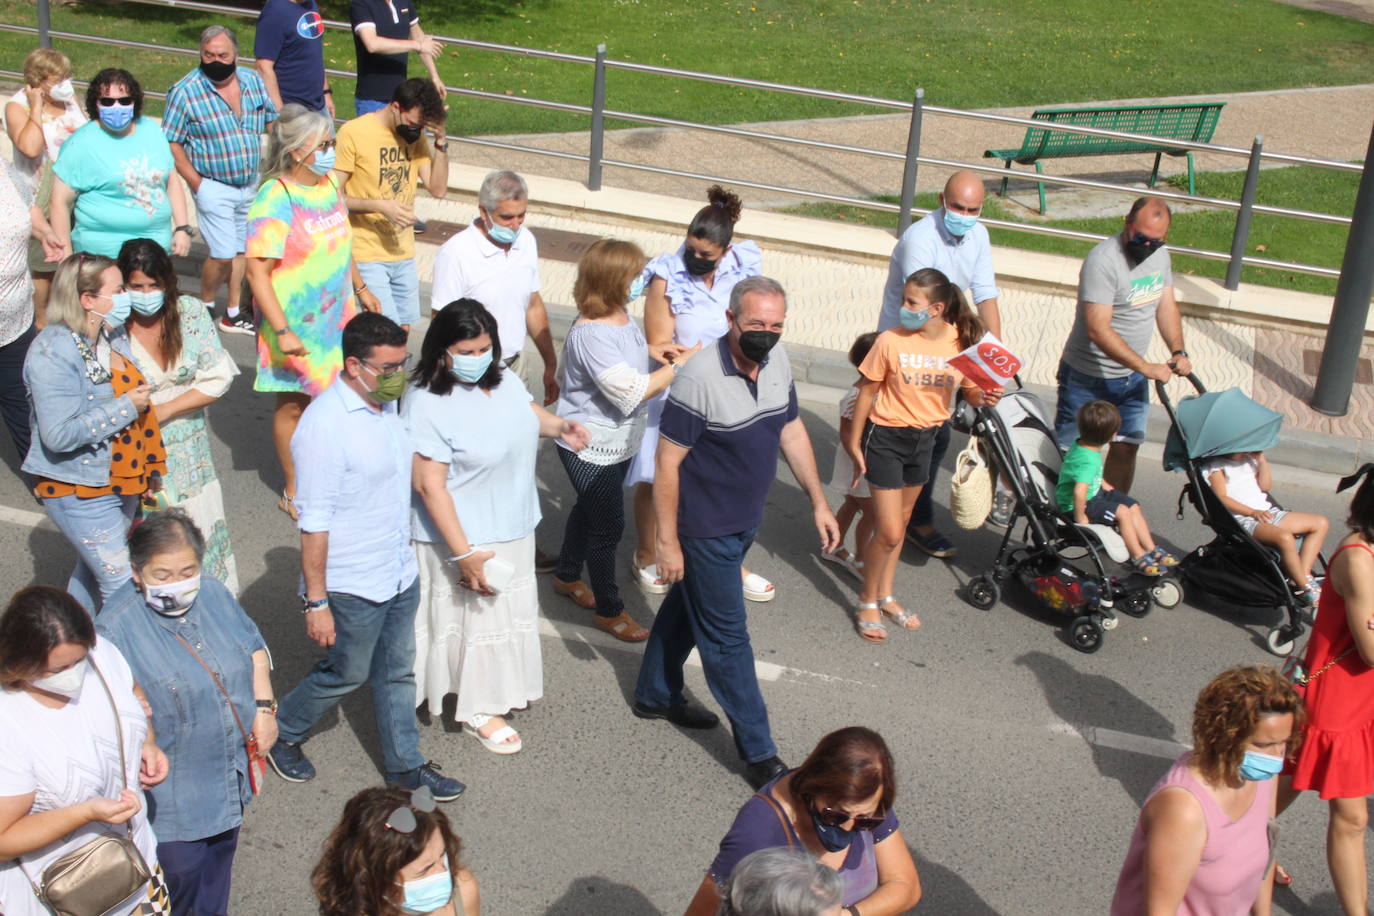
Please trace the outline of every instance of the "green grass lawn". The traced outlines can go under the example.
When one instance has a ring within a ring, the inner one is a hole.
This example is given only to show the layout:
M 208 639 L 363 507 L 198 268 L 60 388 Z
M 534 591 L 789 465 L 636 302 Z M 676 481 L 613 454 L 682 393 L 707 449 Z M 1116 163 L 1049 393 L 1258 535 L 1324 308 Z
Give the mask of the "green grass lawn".
M 1260 215 L 1253 218 L 1247 253 L 1276 260 L 1340 268 L 1348 230 L 1344 226 Z M 1286 167 L 1261 170 L 1256 199 L 1261 204 L 1345 215 L 1352 213 L 1360 175 L 1310 167 Z M 1169 235 L 1172 244 L 1219 251 L 1230 251 L 1235 215 L 1228 210 L 1176 213 Z M 988 195 L 983 212 L 989 218 L 1040 224 L 1107 235 L 1120 231 L 1129 200 L 1122 196 L 1121 217 L 1080 219 L 1057 219 L 1028 216 L 1023 208 L 1008 208 L 997 196 Z M 994 228 L 989 231 L 995 245 L 1083 257 L 1093 243 Z M 897 214 L 855 206 L 815 203 L 791 207 L 788 212 L 860 224 L 896 228 Z M 1336 280 L 1305 274 L 1245 267 L 1243 281 L 1322 294 L 1334 294 Z M 1200 195 L 1239 200 L 1244 172 L 1206 172 L 1197 174 L 1197 191 Z M 1225 277 L 1226 262 L 1176 255 L 1172 260 L 1175 272 L 1218 278 Z M 935 193 L 918 195 L 917 206 L 925 208 L 938 206 Z M 1186 187 L 1186 176 L 1174 176 L 1168 181 Z M 895 195 L 875 199 L 896 204 Z M 1055 193 L 1052 185 L 1048 191 L 1051 208 Z M 1020 199 L 1034 199 L 1024 189 Z
M 611 58 L 907 100 L 922 85 L 931 104 L 976 108 L 1365 82 L 1374 70 L 1374 26 L 1264 0 L 1210 0 L 1202 14 L 1198 0 L 1016 0 L 525 0 L 419 0 L 422 19 L 430 33 L 586 54 L 605 41 Z M 714 123 L 862 114 L 860 106 L 612 71 L 608 77 L 610 105 L 619 109 Z M 589 105 L 592 81 L 590 67 L 474 51 L 448 52 L 439 66 L 450 85 Z M 106 0 L 54 0 L 53 25 L 55 29 L 188 47 L 211 17 L 206 14 Z M 583 130 L 585 117 L 463 99 L 452 102 L 451 130 L 471 134 Z M 125 65 L 150 88 L 163 90 L 192 65 L 190 59 L 62 41 L 80 77 L 108 65 Z M 352 70 L 355 53 L 348 33 L 330 31 L 325 52 L 330 66 Z M 0 32 L 0 53 L 14 70 L 34 42 L 27 36 Z M 0 0 L 0 21 L 34 25 L 34 0 Z M 348 0 L 324 0 L 326 17 L 347 20 Z M 252 21 L 236 22 L 246 54 L 252 51 Z M 337 86 L 340 114 L 353 114 L 349 87 Z

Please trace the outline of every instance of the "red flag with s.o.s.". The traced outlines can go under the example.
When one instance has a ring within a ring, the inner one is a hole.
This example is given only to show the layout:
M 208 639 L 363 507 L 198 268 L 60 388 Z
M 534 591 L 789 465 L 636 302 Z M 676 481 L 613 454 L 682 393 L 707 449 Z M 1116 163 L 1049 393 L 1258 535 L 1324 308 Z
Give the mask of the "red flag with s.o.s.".
M 1023 364 L 1021 359 L 1013 353 L 997 338 L 988 331 L 975 345 L 964 350 L 949 360 L 949 365 L 986 391 L 1004 387 L 1021 371 Z

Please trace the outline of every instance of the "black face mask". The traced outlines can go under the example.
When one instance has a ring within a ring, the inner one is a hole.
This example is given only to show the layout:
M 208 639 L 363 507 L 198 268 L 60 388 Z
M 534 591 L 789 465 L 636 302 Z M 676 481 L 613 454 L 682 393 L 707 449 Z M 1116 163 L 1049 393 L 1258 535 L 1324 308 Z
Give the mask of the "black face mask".
M 1133 266 L 1137 266 L 1165 244 L 1162 240 L 1149 238 L 1138 232 L 1134 232 L 1129 240 L 1123 244 L 1124 253 Z
M 199 66 L 201 71 L 208 79 L 217 84 L 222 83 L 231 77 L 236 71 L 236 64 L 231 62 L 213 61 L 202 61 Z
M 761 330 L 741 331 L 738 342 L 741 352 L 746 358 L 755 363 L 762 363 L 772 349 L 780 339 L 782 333 Z
M 713 272 L 718 265 L 718 261 L 700 257 L 689 251 L 684 251 L 683 260 L 688 273 L 694 276 L 704 276 Z
M 423 131 L 423 127 L 419 125 L 411 125 L 403 123 L 398 123 L 395 129 L 398 136 L 407 144 L 412 144 L 419 140 Z

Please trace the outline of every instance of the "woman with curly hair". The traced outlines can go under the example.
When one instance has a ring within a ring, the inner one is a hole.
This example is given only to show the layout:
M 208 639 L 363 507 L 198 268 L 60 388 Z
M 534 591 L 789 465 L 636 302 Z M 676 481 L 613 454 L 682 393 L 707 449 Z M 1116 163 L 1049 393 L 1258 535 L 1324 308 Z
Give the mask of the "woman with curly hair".
M 1270 912 L 1273 856 L 1267 827 L 1275 812 L 1275 777 L 1282 770 L 1285 758 L 1297 749 L 1303 718 L 1302 702 L 1291 683 L 1271 667 L 1233 668 L 1217 676 L 1198 695 L 1193 718 L 1193 749 L 1180 756 L 1147 798 L 1131 840 L 1111 906 L 1113 916 L 1145 914 L 1209 914 L 1233 916 L 1249 913 L 1265 916 Z
M 435 916 L 479 916 L 480 904 L 477 880 L 459 862 L 461 843 L 426 786 L 412 792 L 393 788 L 366 788 L 347 801 L 342 818 L 327 840 L 320 860 L 311 874 L 321 916 L 400 916 L 404 914 L 431 914 Z

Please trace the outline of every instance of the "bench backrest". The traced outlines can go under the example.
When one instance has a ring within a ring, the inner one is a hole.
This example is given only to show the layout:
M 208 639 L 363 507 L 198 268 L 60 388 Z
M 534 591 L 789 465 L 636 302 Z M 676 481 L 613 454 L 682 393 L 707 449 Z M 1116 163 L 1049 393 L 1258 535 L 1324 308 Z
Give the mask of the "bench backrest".
M 1122 131 L 1196 142 L 1210 142 L 1224 102 L 1152 105 L 1087 109 L 1041 109 L 1032 114 L 1033 120 Z M 1136 152 L 1156 152 L 1171 149 L 1168 145 L 1121 139 L 1028 128 L 1022 144 L 1021 155 L 1046 158 Z

